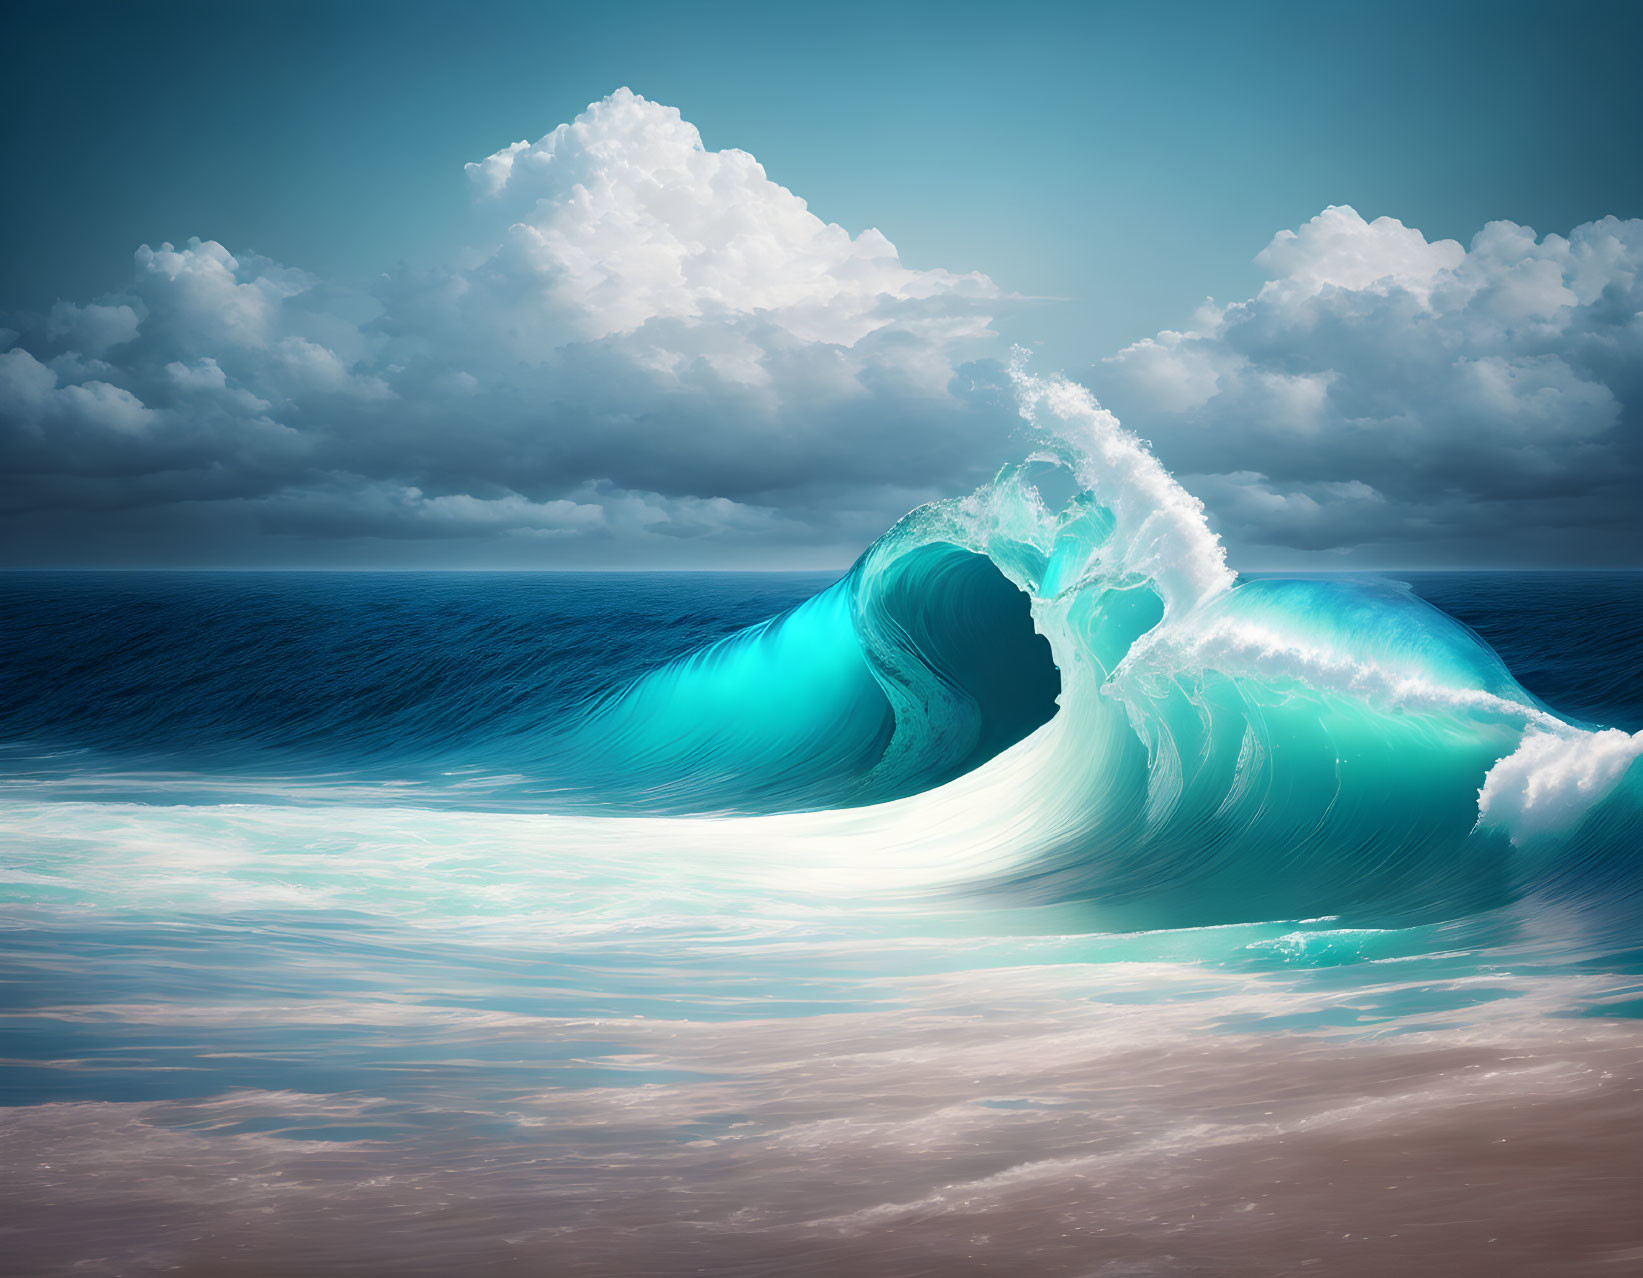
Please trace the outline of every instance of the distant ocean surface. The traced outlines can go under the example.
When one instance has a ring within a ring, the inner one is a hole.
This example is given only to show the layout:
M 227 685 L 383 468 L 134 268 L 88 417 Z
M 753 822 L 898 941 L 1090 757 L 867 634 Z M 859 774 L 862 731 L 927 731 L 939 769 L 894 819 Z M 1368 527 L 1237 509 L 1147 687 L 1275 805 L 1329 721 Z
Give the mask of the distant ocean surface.
M 547 731 L 579 703 L 812 598 L 838 579 L 829 573 L 14 572 L 0 575 L 0 724 L 6 783 L 86 788 L 104 798 L 108 786 L 130 785 L 146 800 L 165 802 L 182 785 L 285 780 L 327 784 L 348 776 L 459 791 L 508 774 L 533 757 Z M 1634 732 L 1643 729 L 1643 572 L 1407 572 L 1353 576 L 1401 583 L 1485 639 L 1528 691 L 1566 717 Z
M 817 574 L 13 573 L 0 576 L 0 1139 L 6 1271 L 33 1274 L 951 1274 L 1618 1273 L 1642 1270 L 1643 1025 L 1636 733 L 1643 728 L 1643 573 L 1463 573 L 1195 582 L 1191 588 L 1112 553 L 1114 518 L 1097 504 L 1007 506 L 1002 480 L 991 503 L 912 516 L 839 581 Z

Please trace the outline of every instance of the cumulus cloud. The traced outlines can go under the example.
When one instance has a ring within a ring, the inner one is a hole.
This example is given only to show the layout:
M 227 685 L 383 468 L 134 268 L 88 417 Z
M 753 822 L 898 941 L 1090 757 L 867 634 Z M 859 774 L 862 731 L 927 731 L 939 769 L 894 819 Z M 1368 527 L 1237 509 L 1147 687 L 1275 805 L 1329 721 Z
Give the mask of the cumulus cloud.
M 712 151 L 680 113 L 622 89 L 535 142 L 516 142 L 467 167 L 473 222 L 441 269 L 392 271 L 367 288 L 344 287 L 249 251 L 202 238 L 137 248 L 130 278 L 104 297 L 11 317 L 0 328 L 0 531 L 10 562 L 432 562 L 537 565 L 843 563 L 912 504 L 971 486 L 1022 449 L 993 326 L 1016 302 L 985 276 L 909 268 L 881 233 L 827 224 L 743 151 Z M 1643 550 L 1639 405 L 1643 400 L 1643 223 L 1608 219 L 1544 238 L 1510 223 L 1490 223 L 1466 246 L 1339 206 L 1274 239 L 1257 259 L 1271 279 L 1251 300 L 1203 307 L 1187 326 L 1126 347 L 1086 379 L 1209 507 L 1242 565 L 1262 553 L 1354 552 L 1374 562 L 1635 559 Z
M 47 319 L 47 331 L 53 337 L 62 339 L 71 347 L 94 357 L 101 356 L 112 347 L 125 344 L 137 336 L 140 321 L 136 311 L 130 305 L 78 305 L 60 300 L 52 308 Z
M 885 236 L 871 228 L 856 236 L 813 215 L 802 198 L 771 181 L 754 156 L 738 150 L 709 151 L 677 110 L 653 105 L 624 88 L 533 144 L 519 142 L 466 169 L 481 197 L 520 213 L 488 267 L 468 274 L 469 283 L 505 280 L 535 307 L 560 312 L 590 339 L 635 332 L 652 320 L 759 315 L 797 340 L 849 346 L 921 308 L 956 335 L 981 335 L 986 321 L 970 307 L 923 309 L 915 304 L 954 299 L 992 300 L 998 291 L 984 276 L 908 269 Z
M 916 501 L 976 481 L 1007 455 L 1012 424 L 1000 396 L 970 390 L 995 309 L 1007 301 L 987 277 L 909 269 L 877 230 L 852 234 L 821 220 L 743 151 L 710 151 L 680 114 L 622 89 L 535 143 L 516 143 L 467 168 L 474 197 L 473 240 L 435 272 L 395 271 L 369 290 L 347 290 L 262 256 L 201 239 L 138 248 L 130 281 L 109 296 L 11 320 L 0 348 L 0 509 L 28 560 L 53 547 L 64 560 L 122 558 L 148 547 L 165 559 L 192 545 L 200 556 L 321 561 L 343 543 L 487 542 L 514 563 L 665 562 L 686 541 L 696 562 L 755 562 L 806 547 L 838 563 Z
M 1635 562 L 1643 547 L 1636 497 L 1643 478 L 1643 222 L 1608 218 L 1545 238 L 1509 222 L 1490 223 L 1468 245 L 1434 241 L 1388 217 L 1367 222 L 1349 207 L 1331 207 L 1294 232 L 1281 231 L 1256 260 L 1272 277 L 1254 298 L 1229 305 L 1206 304 L 1183 331 L 1167 331 L 1123 349 L 1090 375 L 1107 403 L 1153 439 L 1161 455 L 1208 504 L 1234 543 L 1302 550 L 1350 550 L 1379 561 Z
M 42 441 L 50 436 L 71 439 L 82 431 L 129 435 L 143 433 L 156 417 L 135 395 L 121 387 L 93 377 L 60 386 L 58 370 L 41 363 L 25 349 L 16 349 L 0 353 L 0 410 L 20 431 Z M 79 368 L 100 371 L 100 366 L 80 363 Z

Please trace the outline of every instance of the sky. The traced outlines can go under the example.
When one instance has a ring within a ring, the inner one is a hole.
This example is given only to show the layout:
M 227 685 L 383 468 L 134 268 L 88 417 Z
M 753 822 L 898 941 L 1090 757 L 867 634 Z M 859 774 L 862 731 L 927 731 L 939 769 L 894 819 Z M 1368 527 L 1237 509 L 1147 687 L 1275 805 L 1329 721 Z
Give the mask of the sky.
M 1643 407 L 1643 189 L 1639 6 L 1482 4 L 873 6 L 444 4 L 12 4 L 1 58 L 0 565 L 25 566 L 839 567 L 915 503 L 970 488 L 1026 446 L 1004 371 L 1012 347 L 1090 387 L 1205 504 L 1237 567 L 1604 566 L 1643 562 Z

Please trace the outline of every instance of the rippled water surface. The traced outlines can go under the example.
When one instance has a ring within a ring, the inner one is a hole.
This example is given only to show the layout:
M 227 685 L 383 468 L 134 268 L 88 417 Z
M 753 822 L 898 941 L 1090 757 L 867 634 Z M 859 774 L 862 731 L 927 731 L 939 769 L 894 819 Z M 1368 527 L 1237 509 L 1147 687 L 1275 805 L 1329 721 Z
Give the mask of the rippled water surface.
M 1510 736 L 1493 701 L 1436 711 L 1420 689 L 1390 708 L 1364 683 L 1219 663 L 1119 687 L 1123 658 L 1158 615 L 1112 582 L 1082 614 L 1054 584 L 1059 542 L 1008 553 L 998 541 L 924 555 L 842 597 L 817 575 L 16 574 L 0 577 L 0 684 L 1 1246 L 14 1273 L 523 1273 L 1612 1274 L 1643 1269 L 1643 1044 L 1635 830 L 1626 785 L 1555 831 L 1519 796 L 1517 833 L 1480 824 L 1478 788 L 1543 713 L 1591 727 L 1643 729 L 1643 575 L 1433 574 L 1242 596 L 1246 619 L 1281 605 L 1321 636 L 1343 608 L 1391 618 L 1377 661 L 1418 641 L 1423 670 L 1518 705 L 1473 644 L 1527 691 Z M 1180 751 L 1129 744 L 1168 724 Z

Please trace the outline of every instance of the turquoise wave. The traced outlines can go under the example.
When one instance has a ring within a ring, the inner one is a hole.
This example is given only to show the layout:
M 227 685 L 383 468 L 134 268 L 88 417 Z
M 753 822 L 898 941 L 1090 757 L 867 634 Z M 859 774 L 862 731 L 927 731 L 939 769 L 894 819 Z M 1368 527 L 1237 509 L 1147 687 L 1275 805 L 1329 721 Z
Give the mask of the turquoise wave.
M 975 493 L 915 509 L 879 539 L 841 580 L 603 577 L 261 579 L 153 578 L 135 595 L 120 583 L 15 582 L 8 597 L 17 626 L 0 639 L 15 677 L 0 693 L 8 793 L 146 805 L 363 803 L 539 817 L 544 858 L 582 847 L 593 861 L 635 846 L 683 871 L 776 879 L 774 890 L 843 892 L 869 910 L 964 896 L 999 904 L 1077 903 L 1081 930 L 1159 929 L 1328 917 L 1371 928 L 1499 915 L 1530 938 L 1573 918 L 1583 933 L 1630 945 L 1638 918 L 1643 735 L 1569 720 L 1534 699 L 1479 636 L 1395 583 L 1236 577 L 1198 502 L 1080 388 L 1020 378 L 1032 448 Z M 1606 654 L 1582 668 L 1616 672 L 1636 635 L 1594 618 Z M 1550 644 L 1571 631 L 1524 624 Z M 1625 706 L 1589 690 L 1581 704 Z
M 1397 926 L 1486 912 L 1534 894 L 1631 918 L 1637 900 L 1643 737 L 1563 720 L 1529 694 L 1479 636 L 1398 585 L 1360 581 L 1235 578 L 1196 501 L 1077 386 L 1022 378 L 1023 410 L 1042 435 L 1039 449 L 975 494 L 916 509 L 867 551 L 844 579 L 788 613 L 682 658 L 585 708 L 553 741 L 551 770 L 566 781 L 565 802 L 636 813 L 803 814 L 818 839 L 853 837 L 955 889 L 1094 902 L 1112 928 L 1169 927 L 1322 915 Z M 943 847 L 920 855 L 924 828 L 940 829 Z
M 869 553 L 843 580 L 790 611 L 669 664 L 584 710 L 544 766 L 601 804 L 651 811 L 738 812 L 827 808 L 877 802 L 928 789 L 957 777 L 1022 739 L 1054 715 L 1060 683 L 1049 645 L 1034 629 L 1028 600 L 986 556 L 947 542 L 929 541 L 894 552 Z

